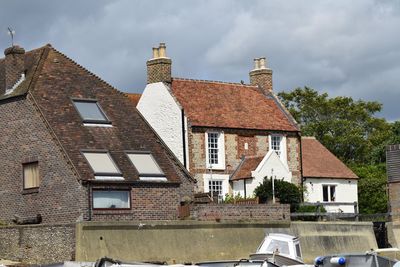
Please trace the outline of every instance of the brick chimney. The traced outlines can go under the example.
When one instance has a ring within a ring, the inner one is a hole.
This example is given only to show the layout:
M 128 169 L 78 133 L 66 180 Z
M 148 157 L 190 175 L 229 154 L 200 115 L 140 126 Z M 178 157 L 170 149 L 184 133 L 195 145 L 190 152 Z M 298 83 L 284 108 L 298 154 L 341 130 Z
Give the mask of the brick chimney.
M 7 48 L 4 52 L 5 56 L 4 65 L 4 69 L 5 73 L 4 78 L 5 83 L 0 93 L 3 94 L 8 90 L 12 89 L 14 85 L 24 77 L 25 73 L 25 50 L 17 45 Z
M 166 47 L 165 43 L 160 43 L 159 47 L 153 48 L 153 58 L 147 61 L 147 83 L 165 82 L 170 83 L 171 81 L 171 70 L 172 60 L 166 56 Z
M 266 59 L 264 58 L 257 58 L 255 59 L 254 60 L 254 69 L 250 71 L 249 75 L 250 77 L 250 84 L 253 85 L 257 85 L 261 87 L 265 92 L 269 92 L 273 90 L 272 81 L 272 71 L 271 69 L 266 67 Z

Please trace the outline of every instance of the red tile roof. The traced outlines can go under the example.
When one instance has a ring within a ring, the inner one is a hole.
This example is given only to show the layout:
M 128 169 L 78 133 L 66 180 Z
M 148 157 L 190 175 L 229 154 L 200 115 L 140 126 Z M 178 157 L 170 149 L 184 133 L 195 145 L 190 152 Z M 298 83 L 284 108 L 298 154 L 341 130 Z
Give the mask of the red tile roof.
M 250 178 L 252 178 L 251 171 L 254 171 L 260 163 L 264 157 L 265 156 L 256 156 L 254 157 L 246 157 L 241 163 L 231 177 L 230 180 L 234 181 L 236 180 L 240 180 Z
M 140 99 L 141 95 L 141 94 L 130 93 L 126 93 L 126 94 L 129 99 L 134 105 L 134 106 L 138 106 L 137 105 Z
M 289 113 L 284 110 L 274 95 L 264 95 L 257 86 L 253 86 L 240 84 L 176 78 L 173 78 L 171 86 L 172 92 L 184 109 L 192 126 L 218 127 L 221 128 L 238 128 L 285 131 L 299 131 L 298 127 Z
M 317 140 L 313 137 L 302 137 L 302 155 L 303 173 L 303 177 L 308 178 L 333 178 L 354 179 L 358 179 L 357 175 L 352 172 L 348 167 L 333 154 Z

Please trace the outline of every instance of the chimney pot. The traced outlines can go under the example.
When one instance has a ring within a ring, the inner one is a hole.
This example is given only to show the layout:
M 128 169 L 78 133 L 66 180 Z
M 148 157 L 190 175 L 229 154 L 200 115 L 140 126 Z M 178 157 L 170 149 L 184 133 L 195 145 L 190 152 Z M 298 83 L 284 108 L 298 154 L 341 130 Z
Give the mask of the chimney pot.
M 263 93 L 268 93 L 272 91 L 273 90 L 272 83 L 272 70 L 266 67 L 266 61 L 265 57 L 261 58 L 258 58 L 254 59 L 255 67 L 249 74 L 250 78 L 250 84 L 253 85 L 258 86 L 265 92 Z
M 259 67 L 260 61 L 259 63 L 259 58 L 255 58 L 254 61 L 254 68 L 255 70 L 259 69 L 260 65 Z
M 165 43 L 160 43 L 158 48 L 153 48 L 153 58 L 147 61 L 147 82 L 148 84 L 160 82 L 165 82 L 170 83 L 172 79 L 171 76 L 171 69 L 172 63 L 171 59 L 166 56 L 166 47 Z
M 166 47 L 165 43 L 160 43 L 159 48 L 159 57 L 164 58 L 166 57 Z
M 153 55 L 153 59 L 159 58 L 159 48 L 155 47 L 152 48 Z
M 262 69 L 266 69 L 266 58 L 264 57 L 262 58 L 260 58 L 259 61 L 259 68 Z

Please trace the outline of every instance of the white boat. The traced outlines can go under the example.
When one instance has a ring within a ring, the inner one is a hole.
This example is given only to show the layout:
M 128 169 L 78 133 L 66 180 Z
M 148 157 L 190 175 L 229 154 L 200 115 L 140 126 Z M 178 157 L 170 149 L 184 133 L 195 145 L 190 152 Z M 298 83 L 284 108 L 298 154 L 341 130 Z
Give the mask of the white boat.
M 343 254 L 324 256 L 318 257 L 315 259 L 314 266 L 327 267 L 347 266 L 348 267 L 400 267 L 400 263 L 396 260 L 391 259 L 381 256 L 377 255 L 377 253 L 373 251 L 369 252 L 356 254 Z
M 297 237 L 285 234 L 271 233 L 265 237 L 255 253 L 250 255 L 250 260 L 267 260 L 280 266 L 287 266 L 300 265 L 304 264 L 302 258 L 302 254 L 299 240 Z

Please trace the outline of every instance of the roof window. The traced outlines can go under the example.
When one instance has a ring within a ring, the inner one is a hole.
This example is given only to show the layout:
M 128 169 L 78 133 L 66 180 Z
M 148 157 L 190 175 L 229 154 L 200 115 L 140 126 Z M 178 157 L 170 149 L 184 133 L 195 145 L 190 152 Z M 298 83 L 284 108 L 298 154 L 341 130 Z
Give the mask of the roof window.
M 132 152 L 127 153 L 127 154 L 130 160 L 135 167 L 139 173 L 140 180 L 157 181 L 166 181 L 166 179 L 165 175 L 153 157 L 152 154 L 148 153 Z
M 94 173 L 97 180 L 122 180 L 123 178 L 120 171 L 119 170 L 108 152 L 83 152 L 83 154 L 90 165 Z
M 84 123 L 95 124 L 111 124 L 111 123 L 100 106 L 96 100 L 88 100 L 74 99 L 73 102 L 81 117 Z

